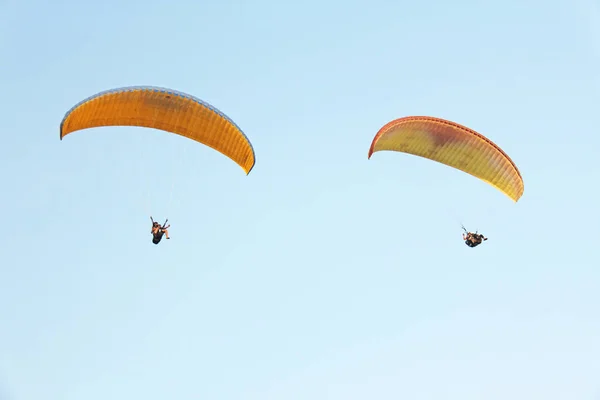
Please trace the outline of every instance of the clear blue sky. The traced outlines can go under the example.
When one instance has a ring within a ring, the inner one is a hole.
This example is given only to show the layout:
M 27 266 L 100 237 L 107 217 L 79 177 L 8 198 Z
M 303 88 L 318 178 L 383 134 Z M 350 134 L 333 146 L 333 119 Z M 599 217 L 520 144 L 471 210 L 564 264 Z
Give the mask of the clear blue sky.
M 600 310 L 598 114 L 600 79 L 600 17 L 591 0 L 417 1 L 196 1 L 130 0 L 78 1 L 4 0 L 0 4 L 2 150 L 0 207 L 5 230 L 0 247 L 0 398 L 10 400 L 202 399 L 213 400 L 465 400 L 600 399 Z M 65 112 L 78 101 L 101 90 L 130 85 L 164 86 L 193 94 L 223 110 L 242 127 L 254 144 L 258 162 L 249 176 L 221 154 L 173 135 L 137 128 L 108 128 L 78 133 L 59 141 L 59 124 Z M 430 115 L 450 119 L 478 130 L 499 144 L 518 163 L 525 181 L 525 193 L 517 205 L 483 182 L 441 165 L 398 153 L 379 153 L 367 160 L 368 145 L 379 128 L 392 119 L 410 115 Z M 149 215 L 170 219 L 172 239 L 155 246 L 151 243 Z M 475 250 L 463 245 L 460 223 L 491 238 Z

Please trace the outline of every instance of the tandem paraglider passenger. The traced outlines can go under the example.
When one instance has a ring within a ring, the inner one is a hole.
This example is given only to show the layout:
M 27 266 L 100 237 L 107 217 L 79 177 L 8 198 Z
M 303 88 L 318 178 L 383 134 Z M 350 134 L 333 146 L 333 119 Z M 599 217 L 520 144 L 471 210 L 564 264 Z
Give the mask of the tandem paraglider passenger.
M 473 248 L 477 246 L 483 242 L 488 240 L 488 238 L 484 237 L 484 235 L 476 233 L 466 232 L 468 233 L 463 233 L 463 241 L 464 239 L 466 245 Z
M 166 225 L 168 221 L 168 218 L 163 225 L 161 225 L 157 222 L 154 221 L 152 217 L 150 217 L 152 222 L 152 228 L 151 232 L 153 236 L 153 240 L 151 241 L 155 244 L 159 244 L 162 239 L 163 235 L 165 235 L 166 239 L 170 239 L 168 232 L 168 227 L 169 229 L 170 225 Z

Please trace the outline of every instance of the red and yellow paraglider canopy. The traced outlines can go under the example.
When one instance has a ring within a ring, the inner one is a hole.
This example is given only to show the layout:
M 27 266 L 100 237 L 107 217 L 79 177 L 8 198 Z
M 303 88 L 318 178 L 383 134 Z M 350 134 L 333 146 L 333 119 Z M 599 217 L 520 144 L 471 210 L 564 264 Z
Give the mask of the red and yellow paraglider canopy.
M 255 154 L 251 143 L 241 129 L 226 115 L 211 105 L 191 95 L 169 89 L 149 86 L 133 86 L 114 89 L 98 93 L 80 102 L 67 112 L 60 125 L 60 139 L 73 132 L 96 127 L 117 126 L 134 126 L 158 129 L 183 136 L 208 146 L 228 157 L 235 162 L 249 175 L 255 163 Z
M 517 202 L 524 192 L 524 183 L 518 168 L 507 154 L 489 139 L 471 129 L 451 121 L 433 117 L 421 116 L 411 116 L 394 120 L 382 127 L 373 139 L 368 156 L 370 160 L 374 152 L 385 151 L 393 151 L 411 154 L 433 160 L 475 176 L 493 186 Z

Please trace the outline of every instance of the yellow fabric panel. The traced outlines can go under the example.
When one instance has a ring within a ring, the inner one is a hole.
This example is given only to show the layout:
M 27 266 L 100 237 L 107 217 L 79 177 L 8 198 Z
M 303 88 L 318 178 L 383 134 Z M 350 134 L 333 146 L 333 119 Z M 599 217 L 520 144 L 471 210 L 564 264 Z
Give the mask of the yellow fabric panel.
M 470 174 L 492 185 L 516 202 L 522 195 L 524 191 L 524 184 L 519 171 L 511 159 L 495 144 L 480 134 L 468 128 L 453 122 L 431 117 L 408 117 L 395 120 L 384 126 L 377 134 L 374 139 L 369 152 L 369 158 L 377 151 L 396 151 L 415 155 L 430 159 L 455 168 Z
M 223 114 L 206 103 L 186 94 L 161 88 L 142 87 L 138 88 L 125 88 L 104 92 L 92 97 L 76 106 L 66 115 L 61 125 L 61 139 L 72 132 L 89 128 L 108 126 L 135 126 L 159 129 L 186 137 L 208 146 L 230 158 L 239 165 L 249 174 L 255 163 L 254 151 L 250 142 L 239 128 Z

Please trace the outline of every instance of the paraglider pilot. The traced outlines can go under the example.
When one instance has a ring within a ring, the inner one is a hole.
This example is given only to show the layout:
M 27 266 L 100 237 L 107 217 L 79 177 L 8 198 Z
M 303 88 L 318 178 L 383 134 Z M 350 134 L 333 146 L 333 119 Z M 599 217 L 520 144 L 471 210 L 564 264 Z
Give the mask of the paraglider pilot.
M 473 248 L 477 246 L 483 242 L 481 241 L 487 241 L 488 239 L 489 238 L 484 237 L 484 235 L 476 233 L 466 232 L 467 233 L 463 233 L 463 241 L 464 239 L 466 245 Z
M 150 217 L 150 218 L 152 222 L 152 228 L 151 232 L 153 236 L 153 240 L 151 241 L 155 244 L 158 244 L 161 240 L 163 235 L 165 235 L 166 239 L 170 239 L 168 232 L 168 227 L 169 229 L 170 225 L 166 225 L 168 221 L 168 218 L 162 226 L 157 222 L 154 221 L 152 217 Z

